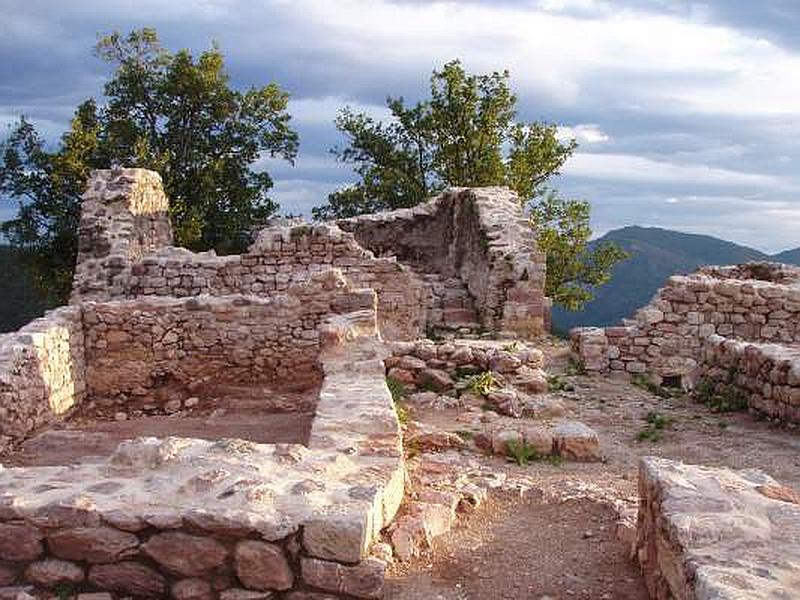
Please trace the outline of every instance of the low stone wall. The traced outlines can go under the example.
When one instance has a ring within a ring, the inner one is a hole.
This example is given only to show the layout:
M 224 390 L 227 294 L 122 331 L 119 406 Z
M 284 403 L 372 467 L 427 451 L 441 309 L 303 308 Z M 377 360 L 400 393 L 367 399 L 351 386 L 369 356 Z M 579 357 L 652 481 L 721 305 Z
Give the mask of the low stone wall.
M 760 471 L 733 471 L 726 469 L 688 465 L 664 459 L 651 457 L 643 459 L 639 472 L 639 488 L 640 502 L 637 529 L 636 551 L 650 596 L 655 600 L 751 600 L 796 597 L 800 582 L 800 494 L 781 485 Z
M 339 272 L 328 271 L 316 274 L 306 284 L 297 284 L 269 298 L 238 295 L 213 297 L 198 296 L 187 299 L 164 297 L 143 297 L 132 300 L 87 304 L 84 309 L 86 348 L 86 380 L 90 394 L 101 397 L 144 395 L 165 384 L 173 382 L 184 386 L 202 380 L 241 381 L 313 382 L 319 380 L 320 322 L 331 315 L 362 310 L 374 310 L 375 294 L 372 290 L 352 290 Z
M 84 371 L 85 367 L 83 329 L 80 307 L 63 307 L 50 312 L 44 317 L 33 321 L 16 332 L 0 335 L 0 447 L 4 447 L 13 440 L 23 437 L 38 428 L 59 418 L 82 401 L 85 395 Z
M 549 327 L 549 301 L 544 295 L 544 286 L 546 263 L 544 255 L 537 249 L 534 232 L 522 212 L 518 196 L 506 188 L 451 189 L 416 207 L 339 220 L 337 224 L 343 229 L 353 232 L 357 242 L 381 256 L 390 254 L 419 273 L 435 273 L 446 279 L 458 276 L 473 298 L 479 321 L 483 328 L 490 331 L 502 331 L 526 338 L 546 332 Z M 461 311 L 461 306 L 448 307 L 445 301 L 445 310 Z
M 752 410 L 783 421 L 800 422 L 800 347 L 789 347 L 772 344 L 758 344 L 712 335 L 704 340 L 701 361 L 695 377 L 707 387 L 706 393 L 730 394 L 731 390 L 743 394 Z
M 713 334 L 755 342 L 793 344 L 800 342 L 800 269 L 784 265 L 755 263 L 736 267 L 709 267 L 689 276 L 672 276 L 648 305 L 637 312 L 633 320 L 620 327 L 575 329 L 571 333 L 573 351 L 588 371 L 618 371 L 630 373 L 647 373 L 655 378 L 688 376 L 693 372 L 702 353 L 702 340 Z
M 386 359 L 387 376 L 402 384 L 409 393 L 419 390 L 426 390 L 444 393 L 451 391 L 459 379 L 490 371 L 508 379 L 508 382 L 534 393 L 547 391 L 547 377 L 543 369 L 544 357 L 542 351 L 519 342 L 508 344 L 494 341 L 464 340 L 439 343 L 429 340 L 419 340 L 415 342 L 397 342 L 392 344 L 392 356 Z
M 0 586 L 27 584 L 41 589 L 91 593 L 101 591 L 142 598 L 234 600 L 279 597 L 298 600 L 322 597 L 382 598 L 384 563 L 369 557 L 370 547 L 394 516 L 403 497 L 404 467 L 400 429 L 384 378 L 385 347 L 378 339 L 374 292 L 371 306 L 362 308 L 362 300 L 336 305 L 342 311 L 319 320 L 317 345 L 320 368 L 325 375 L 308 446 L 289 444 L 259 444 L 239 439 L 212 441 L 181 438 L 142 438 L 122 443 L 110 458 L 89 460 L 69 467 L 0 468 Z M 340 276 L 326 280 L 335 282 L 332 293 L 345 281 Z M 232 309 L 237 317 L 253 303 Z

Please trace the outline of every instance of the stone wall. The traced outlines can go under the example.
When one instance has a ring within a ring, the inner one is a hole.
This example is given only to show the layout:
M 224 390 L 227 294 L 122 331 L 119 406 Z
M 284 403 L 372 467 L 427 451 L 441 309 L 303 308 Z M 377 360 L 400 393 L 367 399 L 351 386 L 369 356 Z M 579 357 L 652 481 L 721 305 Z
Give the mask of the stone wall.
M 742 394 L 750 408 L 773 418 L 800 423 L 800 347 L 790 347 L 773 344 L 760 344 L 725 338 L 717 335 L 712 335 L 704 339 L 701 358 L 696 376 L 697 381 L 706 387 L 704 394 L 721 394 L 725 397 L 737 393 Z
M 714 334 L 754 342 L 792 344 L 800 343 L 800 269 L 784 265 L 756 263 L 735 267 L 708 267 L 688 276 L 672 276 L 648 305 L 637 312 L 633 320 L 619 327 L 575 329 L 570 333 L 574 351 L 588 371 L 620 371 L 630 373 L 646 373 L 656 378 L 689 376 L 694 370 L 702 353 L 702 339 Z
M 73 466 L 0 468 L 0 586 L 34 586 L 38 591 L 113 592 L 123 597 L 228 600 L 280 597 L 295 600 L 314 598 L 381 598 L 385 563 L 369 557 L 371 546 L 393 518 L 403 497 L 404 467 L 400 430 L 384 373 L 385 348 L 378 335 L 375 292 L 352 289 L 340 272 L 326 271 L 269 299 L 250 297 L 145 298 L 70 306 L 28 327 L 38 333 L 46 320 L 51 328 L 62 320 L 85 324 L 89 388 L 93 393 L 148 386 L 153 370 L 194 378 L 212 372 L 221 376 L 253 376 L 252 367 L 296 377 L 311 360 L 324 377 L 308 444 L 260 444 L 240 439 L 141 438 L 123 442 L 109 458 L 93 457 Z M 287 373 L 287 358 L 296 362 L 298 368 Z M 27 383 L 15 380 L 9 384 L 24 390 Z
M 389 258 L 377 259 L 358 245 L 352 235 L 329 225 L 304 225 L 269 228 L 261 231 L 256 241 L 245 254 L 218 257 L 212 252 L 194 253 L 178 248 L 167 248 L 147 256 L 132 265 L 130 278 L 123 295 L 129 297 L 157 295 L 162 296 L 184 297 L 206 294 L 212 295 L 243 294 L 267 297 L 287 290 L 291 285 L 304 282 L 320 271 L 332 268 L 340 269 L 354 286 L 375 289 L 379 298 L 379 318 L 382 333 L 389 339 L 405 339 L 417 337 L 423 330 L 424 322 L 423 291 L 421 282 L 410 269 Z
M 82 195 L 81 214 L 78 233 L 78 252 L 72 297 L 73 302 L 84 300 L 104 300 L 124 296 L 132 262 L 150 252 L 172 244 L 172 233 L 168 213 L 168 200 L 163 190 L 160 176 L 155 172 L 142 169 L 93 170 L 87 184 L 87 191 Z
M 186 299 L 167 297 L 142 297 L 130 300 L 86 304 L 84 310 L 86 361 L 86 380 L 89 393 L 99 397 L 145 395 L 168 383 L 183 386 L 205 380 L 238 382 L 265 381 L 312 383 L 319 380 L 320 322 L 337 314 L 376 309 L 374 290 L 355 290 L 349 287 L 341 273 L 330 270 L 316 274 L 306 283 L 294 285 L 268 298 L 241 295 L 219 296 L 196 296 Z
M 796 597 L 800 582 L 800 494 L 780 484 L 759 470 L 733 471 L 727 469 L 688 465 L 660 458 L 649 457 L 642 460 L 639 472 L 639 492 L 640 500 L 637 529 L 636 552 L 652 600 L 752 600 Z
M 618 327 L 573 329 L 571 340 L 574 355 L 588 372 L 614 372 L 645 376 L 658 384 L 667 380 L 691 389 L 701 379 L 718 390 L 734 388 L 746 396 L 750 408 L 782 420 L 800 421 L 800 393 L 795 373 L 800 352 L 800 268 L 772 263 L 749 263 L 730 267 L 706 267 L 689 276 L 672 276 L 648 305 L 636 312 L 634 319 Z
M 146 295 L 185 296 L 240 294 L 267 296 L 307 279 L 314 272 L 332 267 L 341 269 L 356 286 L 374 288 L 378 294 L 381 332 L 388 339 L 414 339 L 431 327 L 448 323 L 529 338 L 544 332 L 549 328 L 549 301 L 544 295 L 545 258 L 536 248 L 535 237 L 515 195 L 506 188 L 453 189 L 415 208 L 339 221 L 338 226 L 298 224 L 265 228 L 245 254 L 219 257 L 213 252 L 195 253 L 172 246 L 167 202 L 157 174 L 139 169 L 93 171 L 82 205 L 78 261 L 73 286 L 72 303 L 90 300 L 128 299 Z
M 536 248 L 535 235 L 521 209 L 518 197 L 506 188 L 451 189 L 416 207 L 337 221 L 340 228 L 354 232 L 357 242 L 381 256 L 390 254 L 419 273 L 438 275 L 442 279 L 459 278 L 474 301 L 478 322 L 485 330 L 506 332 L 525 338 L 544 333 L 549 327 L 549 300 L 544 296 L 545 256 Z M 446 298 L 444 302 L 429 301 L 429 306 L 441 304 L 444 310 L 463 311 L 463 305 L 448 306 Z M 449 317 L 429 314 L 429 326 L 447 322 Z M 429 286 L 429 293 L 436 295 L 436 286 Z
M 16 332 L 0 335 L 0 447 L 5 445 L 60 417 L 82 401 L 85 395 L 84 372 L 84 345 L 80 307 L 63 307 L 50 312 L 44 317 L 35 320 Z

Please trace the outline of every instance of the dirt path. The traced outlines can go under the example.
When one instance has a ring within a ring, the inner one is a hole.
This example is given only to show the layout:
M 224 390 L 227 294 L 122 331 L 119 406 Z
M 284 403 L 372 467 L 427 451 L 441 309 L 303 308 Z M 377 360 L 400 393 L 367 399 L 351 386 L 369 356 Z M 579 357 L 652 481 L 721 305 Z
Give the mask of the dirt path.
M 476 600 L 513 598 L 548 599 L 646 599 L 642 579 L 627 554 L 627 547 L 614 536 L 618 514 L 612 506 L 635 508 L 637 464 L 641 456 L 656 455 L 691 463 L 761 469 L 782 482 L 800 490 L 800 436 L 796 428 L 780 426 L 744 412 L 719 414 L 681 394 L 665 399 L 630 383 L 601 378 L 567 374 L 565 345 L 556 343 L 549 348 L 549 373 L 558 374 L 571 390 L 551 393 L 565 405 L 566 417 L 580 420 L 598 432 L 605 457 L 603 463 L 564 463 L 558 466 L 537 462 L 522 468 L 495 456 L 483 456 L 474 448 L 462 450 L 463 462 L 477 461 L 506 477 L 509 484 L 528 491 L 522 497 L 506 492 L 460 522 L 457 528 L 437 539 L 433 553 L 411 563 L 396 565 L 390 578 L 387 599 L 410 599 Z M 477 431 L 481 428 L 466 424 L 462 410 L 411 408 L 412 418 L 452 432 Z M 640 434 L 652 430 L 653 414 L 663 426 L 653 434 Z

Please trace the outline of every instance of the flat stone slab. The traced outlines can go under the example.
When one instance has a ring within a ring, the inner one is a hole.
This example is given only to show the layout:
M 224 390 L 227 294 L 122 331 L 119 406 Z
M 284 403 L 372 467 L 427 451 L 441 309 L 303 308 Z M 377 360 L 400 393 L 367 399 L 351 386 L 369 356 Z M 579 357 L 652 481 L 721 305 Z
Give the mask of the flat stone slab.
M 741 471 L 685 464 L 661 458 L 645 457 L 640 464 L 639 479 L 640 505 L 638 518 L 636 549 L 650 595 L 657 600 L 745 600 L 798 598 L 800 591 L 800 494 L 780 484 L 759 470 Z

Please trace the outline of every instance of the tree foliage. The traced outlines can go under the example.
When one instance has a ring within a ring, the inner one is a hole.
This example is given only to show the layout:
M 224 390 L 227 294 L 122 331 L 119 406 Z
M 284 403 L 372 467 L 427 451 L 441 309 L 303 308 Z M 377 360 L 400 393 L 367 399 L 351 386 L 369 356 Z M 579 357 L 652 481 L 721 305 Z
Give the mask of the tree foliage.
M 346 145 L 332 149 L 339 160 L 352 165 L 359 181 L 329 195 L 327 204 L 314 208 L 313 213 L 316 219 L 343 218 L 376 211 L 414 206 L 447 186 L 482 186 L 505 185 L 517 192 L 530 211 L 532 226 L 536 228 L 540 248 L 548 254 L 547 291 L 554 301 L 570 310 L 580 310 L 592 296 L 591 287 L 606 283 L 614 264 L 626 256 L 622 251 L 608 244 L 593 250 L 588 243 L 592 233 L 589 225 L 590 205 L 584 201 L 563 198 L 547 186 L 548 180 L 558 174 L 577 146 L 574 140 L 562 141 L 555 124 L 543 122 L 524 123 L 516 121 L 516 96 L 511 92 L 509 72 L 478 75 L 468 74 L 456 59 L 433 73 L 430 82 L 430 97 L 409 107 L 402 98 L 386 98 L 391 119 L 386 123 L 344 107 L 334 123 L 346 139 Z
M 277 205 L 267 196 L 273 182 L 267 172 L 257 169 L 257 161 L 266 155 L 293 161 L 299 143 L 287 112 L 288 95 L 275 84 L 239 91 L 230 86 L 222 52 L 215 45 L 195 58 L 187 49 L 172 53 L 162 46 L 155 31 L 145 28 L 125 35 L 115 32 L 100 39 L 95 48 L 96 55 L 113 66 L 115 72 L 104 88 L 107 103 L 98 107 L 91 99 L 78 107 L 70 128 L 55 150 L 49 151 L 29 121 L 22 118 L 3 144 L 0 166 L 0 193 L 19 202 L 18 218 L 4 224 L 3 231 L 14 246 L 27 250 L 37 279 L 53 298 L 63 299 L 68 290 L 76 253 L 76 232 L 80 198 L 89 170 L 118 164 L 153 169 L 161 174 L 170 203 L 171 218 L 178 244 L 197 250 L 213 248 L 222 253 L 240 251 L 246 244 L 252 231 L 276 211 Z

